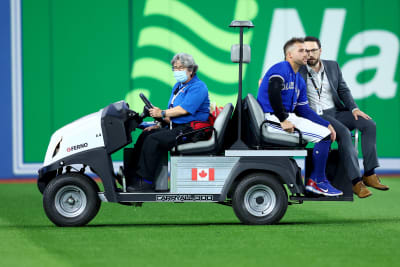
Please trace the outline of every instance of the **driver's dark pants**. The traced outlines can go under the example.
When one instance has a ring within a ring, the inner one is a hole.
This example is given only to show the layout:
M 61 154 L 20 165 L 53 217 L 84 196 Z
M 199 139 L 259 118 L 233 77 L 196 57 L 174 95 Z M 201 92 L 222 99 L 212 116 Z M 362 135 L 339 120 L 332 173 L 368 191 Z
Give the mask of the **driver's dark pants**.
M 180 134 L 192 129 L 189 124 L 183 124 L 181 125 L 176 125 L 171 129 L 167 128 L 157 129 L 150 131 L 143 131 L 134 146 L 131 164 L 135 171 L 136 176 L 153 182 L 155 178 L 155 173 L 160 163 L 162 156 L 174 147 L 176 143 L 176 137 Z M 128 181 L 129 184 L 132 181 Z

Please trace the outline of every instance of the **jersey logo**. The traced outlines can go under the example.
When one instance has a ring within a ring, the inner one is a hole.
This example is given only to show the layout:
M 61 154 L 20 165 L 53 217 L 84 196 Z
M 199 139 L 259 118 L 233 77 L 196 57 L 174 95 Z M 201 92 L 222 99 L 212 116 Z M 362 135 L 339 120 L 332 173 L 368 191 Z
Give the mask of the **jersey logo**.
M 294 88 L 294 82 L 287 82 L 289 83 L 285 83 L 285 86 L 283 90 L 293 90 Z

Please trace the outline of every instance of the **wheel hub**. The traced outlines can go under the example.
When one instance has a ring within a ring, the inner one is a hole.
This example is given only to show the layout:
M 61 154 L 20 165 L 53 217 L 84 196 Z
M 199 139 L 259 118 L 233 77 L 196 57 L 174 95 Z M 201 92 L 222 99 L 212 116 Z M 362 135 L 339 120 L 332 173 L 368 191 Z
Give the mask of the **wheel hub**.
M 87 198 L 85 193 L 82 189 L 77 186 L 73 185 L 68 185 L 61 188 L 57 193 L 55 197 L 55 205 L 56 209 L 62 216 L 70 218 L 79 216 L 85 210 L 87 203 Z
M 244 199 L 244 203 L 246 208 L 248 212 L 254 216 L 261 217 L 268 215 L 273 210 L 276 205 L 276 196 L 273 190 L 269 187 L 262 184 L 258 184 L 251 187 L 246 193 Z
M 259 205 L 263 203 L 264 202 L 264 198 L 260 196 L 261 197 L 257 197 L 256 199 L 256 203 Z
M 76 201 L 72 196 L 71 197 L 67 199 L 67 203 L 71 205 L 74 205 Z

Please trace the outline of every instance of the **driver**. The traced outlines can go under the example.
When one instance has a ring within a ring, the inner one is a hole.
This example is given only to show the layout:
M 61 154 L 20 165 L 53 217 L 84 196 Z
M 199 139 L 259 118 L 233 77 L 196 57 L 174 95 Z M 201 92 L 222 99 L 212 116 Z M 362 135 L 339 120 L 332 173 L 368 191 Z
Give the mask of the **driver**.
M 163 128 L 160 123 L 156 125 L 146 128 L 139 137 L 133 149 L 132 156 L 132 165 L 135 171 L 135 177 L 132 179 L 127 179 L 127 190 L 130 192 L 147 190 L 154 188 L 153 183 L 155 176 L 155 172 L 160 163 L 162 156 L 175 146 L 177 136 L 182 133 L 192 130 L 189 122 L 196 121 L 208 121 L 210 104 L 207 86 L 197 77 L 196 72 L 198 68 L 192 56 L 185 53 L 178 53 L 172 58 L 171 62 L 173 73 L 177 83 L 173 86 L 167 109 L 162 110 L 156 107 L 149 109 L 150 116 L 154 118 L 161 118 L 168 126 Z

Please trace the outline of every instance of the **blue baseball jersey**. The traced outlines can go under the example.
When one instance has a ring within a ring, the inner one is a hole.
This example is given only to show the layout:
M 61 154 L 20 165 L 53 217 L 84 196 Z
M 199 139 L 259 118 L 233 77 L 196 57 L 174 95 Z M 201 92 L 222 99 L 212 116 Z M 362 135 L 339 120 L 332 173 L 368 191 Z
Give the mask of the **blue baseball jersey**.
M 210 104 L 207 86 L 196 75 L 186 84 L 184 84 L 179 82 L 174 85 L 168 104 L 168 108 L 180 106 L 190 114 L 188 114 L 183 116 L 171 118 L 172 122 L 178 124 L 182 124 L 189 123 L 192 121 L 207 121 L 210 113 Z M 178 89 L 176 96 L 174 100 L 174 92 Z
M 260 86 L 257 99 L 262 108 L 265 113 L 275 113 L 271 106 L 268 93 L 268 87 L 270 78 L 275 77 L 280 77 L 284 83 L 284 87 L 281 92 L 282 103 L 287 113 L 295 112 L 299 114 L 299 115 L 324 126 L 328 126 L 329 122 L 319 117 L 308 105 L 307 90 L 306 83 L 299 72 L 295 73 L 288 61 L 282 61 L 272 66 L 265 75 Z
M 307 93 L 307 88 L 304 80 L 301 76 L 299 72 L 295 73 L 292 68 L 288 61 L 283 61 L 272 66 L 267 72 L 264 77 L 260 86 L 257 99 L 263 109 L 264 113 L 274 113 L 269 100 L 268 90 L 268 86 L 270 78 L 275 77 L 280 77 L 284 82 L 284 88 L 281 92 L 282 99 L 282 103 L 287 113 L 288 112 L 293 112 L 297 105 L 304 105 L 308 104 Z

